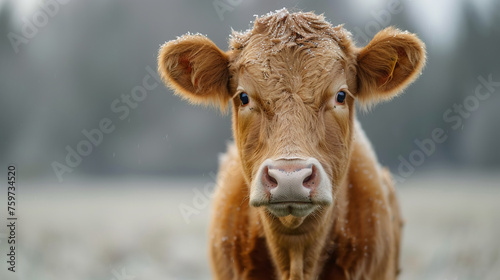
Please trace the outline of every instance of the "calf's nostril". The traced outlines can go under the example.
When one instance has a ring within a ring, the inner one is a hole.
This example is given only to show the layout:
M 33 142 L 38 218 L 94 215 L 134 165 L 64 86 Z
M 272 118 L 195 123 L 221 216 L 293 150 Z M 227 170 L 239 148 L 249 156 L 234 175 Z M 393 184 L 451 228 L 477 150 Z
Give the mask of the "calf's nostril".
M 317 175 L 317 171 L 315 166 L 312 166 L 311 169 L 312 169 L 310 175 L 309 175 L 305 178 L 304 179 L 302 183 L 304 187 L 311 188 L 313 188 L 316 184 Z
M 267 175 L 266 173 L 267 177 L 268 181 L 269 181 L 274 184 L 278 184 L 275 178 L 271 176 L 267 173 Z
M 305 184 L 309 182 L 309 180 L 310 182 L 312 178 L 312 174 L 308 176 L 304 179 L 303 183 Z
M 267 167 L 265 167 L 263 171 L 263 176 L 264 182 L 266 182 L 269 188 L 270 187 L 276 187 L 278 184 L 277 180 L 269 174 L 269 168 Z

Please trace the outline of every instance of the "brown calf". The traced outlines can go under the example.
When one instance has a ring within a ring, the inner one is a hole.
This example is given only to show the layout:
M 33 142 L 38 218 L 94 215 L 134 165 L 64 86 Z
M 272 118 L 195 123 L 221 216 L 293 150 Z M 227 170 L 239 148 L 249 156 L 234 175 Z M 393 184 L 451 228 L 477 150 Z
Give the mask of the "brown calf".
M 420 74 L 426 58 L 424 44 L 413 34 L 390 27 L 380 31 L 366 47 L 358 48 L 352 43 L 350 34 L 341 26 L 333 27 L 320 16 L 310 13 L 292 13 L 282 10 L 256 19 L 253 29 L 241 33 L 233 32 L 228 52 L 221 51 L 212 41 L 201 35 L 185 35 L 164 45 L 159 52 L 159 71 L 164 80 L 178 95 L 196 103 L 214 104 L 224 110 L 231 102 L 234 140 L 221 160 L 210 231 L 210 253 L 214 279 L 395 279 L 398 271 L 398 259 L 402 222 L 390 173 L 380 166 L 370 144 L 355 117 L 355 101 L 365 106 L 395 97 Z

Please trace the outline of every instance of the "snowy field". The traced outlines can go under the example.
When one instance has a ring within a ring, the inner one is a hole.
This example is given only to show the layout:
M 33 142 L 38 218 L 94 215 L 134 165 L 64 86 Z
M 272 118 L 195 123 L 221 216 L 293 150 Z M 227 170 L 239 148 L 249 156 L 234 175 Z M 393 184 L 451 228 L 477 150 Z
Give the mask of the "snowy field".
M 57 186 L 50 186 L 40 183 L 19 182 L 18 203 L 18 243 L 16 273 L 8 272 L 6 262 L 7 243 L 5 226 L 0 227 L 0 242 L 1 260 L 0 279 L 59 280 L 83 280 L 210 279 L 207 257 L 207 227 L 209 208 L 200 197 L 194 202 L 195 190 L 202 193 L 205 187 L 210 188 L 213 181 L 209 176 L 198 179 L 155 180 L 147 179 L 85 181 L 81 183 L 69 183 Z M 500 175 L 476 175 L 472 176 L 446 174 L 438 176 L 416 177 L 397 187 L 406 222 L 404 230 L 401 279 L 471 280 L 486 279 L 500 279 Z M 194 207 L 200 213 L 191 217 L 188 224 L 179 211 L 179 205 Z M 0 205 L 4 210 L 5 198 L 2 193 Z M 0 217 L 5 222 L 5 211 L 1 210 Z

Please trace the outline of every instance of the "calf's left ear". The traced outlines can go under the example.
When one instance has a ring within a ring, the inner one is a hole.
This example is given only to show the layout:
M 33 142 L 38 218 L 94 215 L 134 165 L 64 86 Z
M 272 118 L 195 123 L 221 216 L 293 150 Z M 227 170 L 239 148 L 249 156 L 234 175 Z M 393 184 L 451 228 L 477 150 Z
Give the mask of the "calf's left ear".
M 165 43 L 160 49 L 158 59 L 158 71 L 166 85 L 172 88 L 176 94 L 194 103 L 209 104 L 218 106 L 222 109 L 226 108 L 230 97 L 228 86 L 229 77 L 228 58 L 226 54 L 222 51 L 209 39 L 201 35 L 184 35 L 176 40 Z
M 357 60 L 358 97 L 362 104 L 373 104 L 379 101 L 390 99 L 398 94 L 403 90 L 417 78 L 421 72 L 426 60 L 425 44 L 414 34 L 391 27 L 389 27 L 376 34 L 370 43 L 365 47 L 360 50 Z

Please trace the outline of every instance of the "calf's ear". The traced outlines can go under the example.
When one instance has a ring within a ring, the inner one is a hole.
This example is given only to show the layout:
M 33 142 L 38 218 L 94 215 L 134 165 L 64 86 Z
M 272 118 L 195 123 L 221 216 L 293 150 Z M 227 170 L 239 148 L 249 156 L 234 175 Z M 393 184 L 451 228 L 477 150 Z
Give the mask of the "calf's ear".
M 222 109 L 226 108 L 230 97 L 228 86 L 229 77 L 228 58 L 226 54 L 222 51 L 209 39 L 201 35 L 184 35 L 176 40 L 165 43 L 159 50 L 158 63 L 158 71 L 166 85 L 173 89 L 176 94 L 194 103 L 201 104 L 209 104 L 218 106 Z
M 370 43 L 359 51 L 357 59 L 358 91 L 358 97 L 362 104 L 368 105 L 392 98 L 401 92 L 419 76 L 426 61 L 426 57 L 425 44 L 414 34 L 391 27 L 389 27 L 377 33 Z

